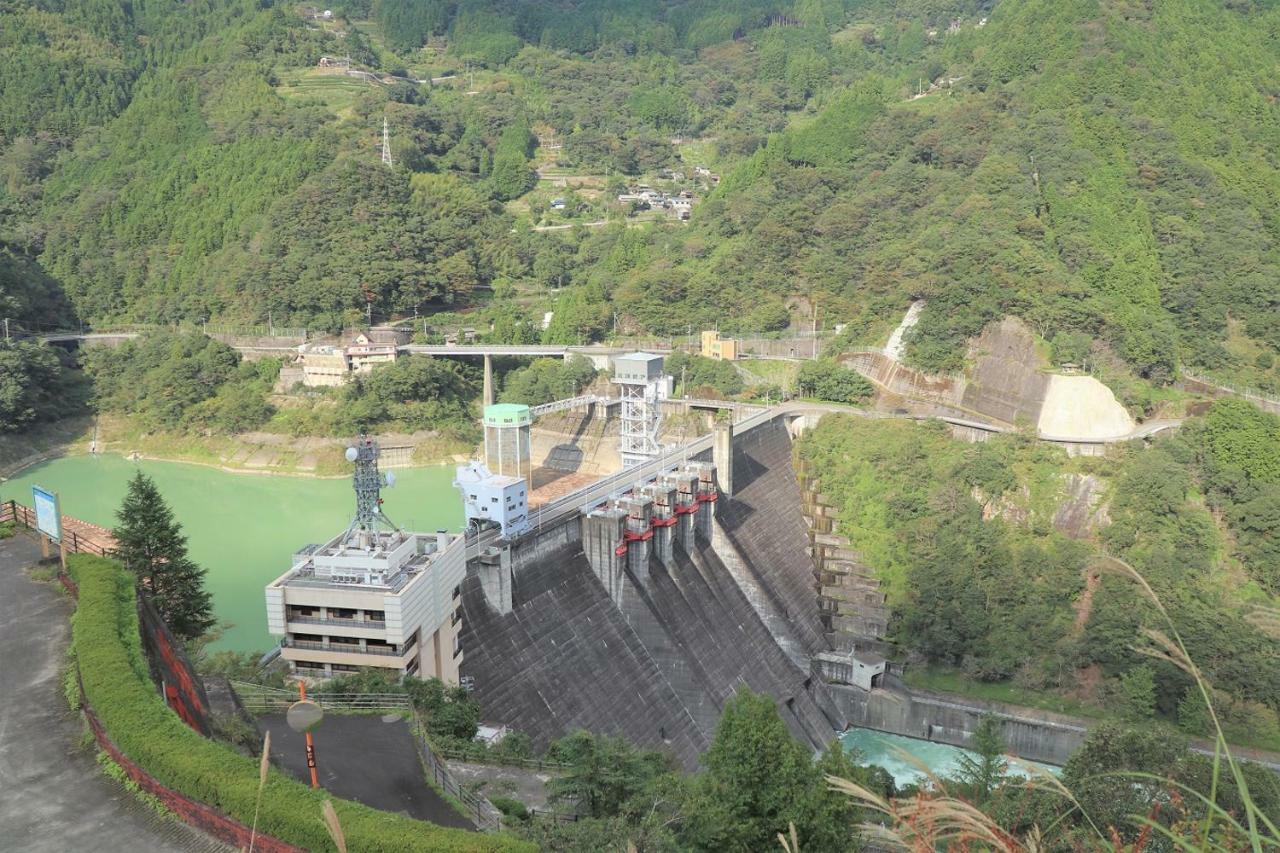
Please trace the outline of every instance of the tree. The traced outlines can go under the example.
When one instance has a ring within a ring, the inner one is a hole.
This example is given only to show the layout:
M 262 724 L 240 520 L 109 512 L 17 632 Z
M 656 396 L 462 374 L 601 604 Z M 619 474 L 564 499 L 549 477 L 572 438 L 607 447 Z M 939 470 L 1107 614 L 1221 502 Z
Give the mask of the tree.
M 1156 700 L 1156 688 L 1154 672 L 1150 666 L 1143 664 L 1130 669 L 1121 676 L 1118 687 L 1117 694 L 1121 714 L 1125 719 L 1136 722 L 1149 719 L 1154 716 Z
M 39 421 L 50 420 L 77 410 L 83 403 L 83 392 L 63 364 L 56 349 L 50 346 L 31 343 L 6 343 L 0 340 L 0 432 L 21 430 Z
M 641 750 L 622 739 L 580 731 L 554 742 L 548 752 L 548 758 L 568 764 L 568 770 L 548 783 L 552 801 L 573 805 L 579 813 L 592 818 L 604 818 L 618 815 L 626 802 L 641 791 L 659 776 L 671 769 L 669 758 L 661 753 Z
M 549 358 L 535 360 L 529 366 L 511 371 L 503 379 L 503 387 L 500 399 L 504 402 L 521 403 L 534 406 L 573 396 L 595 379 L 596 371 L 589 360 L 578 354 L 566 360 Z
M 853 403 L 866 399 L 874 393 L 874 389 L 870 382 L 856 372 L 835 362 L 825 360 L 807 361 L 802 365 L 798 374 L 797 383 L 803 394 L 832 402 Z
M 827 790 L 822 772 L 810 757 L 809 751 L 791 736 L 771 697 L 742 690 L 726 704 L 713 743 L 703 759 L 708 770 L 697 779 L 695 799 L 681 833 L 693 849 L 713 851 L 751 851 L 776 849 L 777 835 L 794 823 L 800 835 L 801 849 L 808 853 L 857 849 L 856 824 L 842 806 L 827 796 L 839 796 Z M 839 756 L 827 756 L 823 768 L 847 769 Z
M 188 558 L 185 535 L 152 480 L 139 470 L 129 483 L 127 494 L 117 512 L 118 526 L 112 531 L 117 543 L 115 554 L 137 577 L 139 587 L 147 594 L 163 619 L 176 636 L 186 640 L 196 640 L 214 625 L 210 593 L 204 587 L 205 570 Z
M 973 754 L 965 753 L 961 755 L 955 778 L 963 785 L 975 802 L 980 804 L 986 802 L 1002 780 L 1007 768 L 1007 762 L 1004 757 L 1004 745 L 1000 730 L 1000 722 L 994 715 L 986 714 L 980 720 L 969 746 Z
M 480 706 L 465 688 L 458 686 L 449 687 L 436 677 L 422 680 L 408 676 L 404 681 L 405 688 L 413 700 L 415 706 L 425 714 L 428 731 L 435 737 L 448 738 L 469 742 L 476 736 L 481 713 Z
M 1071 756 L 1063 770 L 1062 781 L 1075 797 L 1081 809 L 1099 828 L 1115 828 L 1122 838 L 1132 839 L 1142 830 L 1133 817 L 1146 814 L 1168 787 L 1169 781 L 1180 781 L 1188 755 L 1186 740 L 1167 730 L 1150 728 L 1132 729 L 1113 723 L 1104 723 L 1090 730 L 1083 746 Z

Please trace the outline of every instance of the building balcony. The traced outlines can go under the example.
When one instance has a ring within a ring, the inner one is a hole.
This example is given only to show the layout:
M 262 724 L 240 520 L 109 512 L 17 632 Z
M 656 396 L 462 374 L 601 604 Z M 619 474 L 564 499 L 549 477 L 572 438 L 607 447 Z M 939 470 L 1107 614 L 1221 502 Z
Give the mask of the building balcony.
M 374 630 L 386 630 L 386 621 L 337 618 L 332 617 L 324 618 L 313 616 L 303 616 L 287 615 L 286 620 L 290 623 L 358 628 Z
M 416 646 L 412 645 L 400 649 L 378 646 L 361 648 L 358 644 L 348 643 L 321 642 L 286 639 L 283 649 L 291 649 L 337 653 L 362 656 L 371 655 L 400 658 L 412 653 Z

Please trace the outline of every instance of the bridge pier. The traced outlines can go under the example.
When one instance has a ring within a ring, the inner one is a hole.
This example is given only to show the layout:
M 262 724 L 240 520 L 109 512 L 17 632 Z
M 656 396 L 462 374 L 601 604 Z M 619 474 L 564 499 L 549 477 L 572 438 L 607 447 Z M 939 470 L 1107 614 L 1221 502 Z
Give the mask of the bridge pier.
M 495 404 L 494 383 L 492 364 L 492 356 L 486 352 L 483 356 L 483 406 L 489 406 Z
M 717 421 L 714 426 L 713 449 L 713 460 L 715 468 L 715 478 L 719 488 L 719 492 L 725 496 L 731 497 L 733 492 L 733 473 L 732 469 L 733 455 L 733 426 L 731 421 Z

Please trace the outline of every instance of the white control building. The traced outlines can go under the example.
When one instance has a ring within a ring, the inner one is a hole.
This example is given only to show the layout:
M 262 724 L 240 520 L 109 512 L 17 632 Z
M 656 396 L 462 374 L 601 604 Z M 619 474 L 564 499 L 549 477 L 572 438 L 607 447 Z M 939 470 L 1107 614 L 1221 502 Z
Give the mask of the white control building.
M 466 574 L 466 537 L 441 531 L 434 534 L 405 532 L 392 525 L 381 510 L 381 480 L 377 470 L 378 446 L 364 436 L 347 454 L 357 465 L 354 479 L 358 514 L 350 527 L 324 544 L 308 546 L 294 556 L 291 568 L 265 588 L 268 631 L 281 638 L 281 655 L 296 676 L 325 679 L 371 666 L 421 678 L 435 677 L 456 685 L 461 661 L 461 585 Z

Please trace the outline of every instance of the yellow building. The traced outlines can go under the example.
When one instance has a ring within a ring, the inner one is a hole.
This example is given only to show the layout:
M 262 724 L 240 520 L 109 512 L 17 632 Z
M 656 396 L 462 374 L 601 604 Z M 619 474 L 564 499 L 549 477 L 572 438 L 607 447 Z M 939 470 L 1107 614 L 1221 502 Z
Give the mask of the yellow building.
M 701 356 L 718 360 L 736 360 L 738 356 L 738 342 L 734 339 L 721 337 L 719 331 L 703 331 L 701 335 Z

